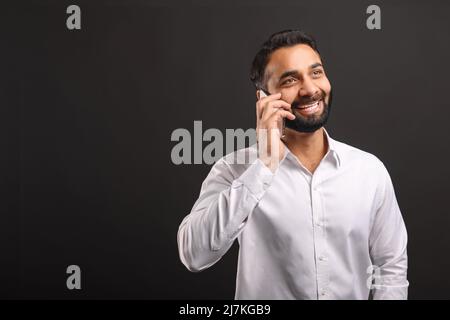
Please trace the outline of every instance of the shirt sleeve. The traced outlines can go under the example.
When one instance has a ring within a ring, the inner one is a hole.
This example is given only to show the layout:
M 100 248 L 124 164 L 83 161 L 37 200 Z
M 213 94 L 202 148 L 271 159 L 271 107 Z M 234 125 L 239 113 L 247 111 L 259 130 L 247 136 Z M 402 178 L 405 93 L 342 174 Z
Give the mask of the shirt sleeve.
M 373 280 L 371 293 L 374 300 L 406 300 L 408 294 L 407 267 L 407 231 L 399 208 L 390 176 L 384 165 L 381 165 L 382 169 L 381 178 L 381 192 L 380 203 L 375 216 L 369 239 L 369 245 L 372 262 Z
M 204 270 L 217 262 L 226 253 L 245 226 L 247 218 L 262 197 L 272 181 L 274 173 L 257 158 L 239 177 L 235 178 L 229 164 L 222 157 L 212 168 L 202 185 L 199 197 L 195 203 L 189 215 L 185 217 L 179 227 L 177 238 L 180 258 L 183 264 L 191 271 L 195 272 Z

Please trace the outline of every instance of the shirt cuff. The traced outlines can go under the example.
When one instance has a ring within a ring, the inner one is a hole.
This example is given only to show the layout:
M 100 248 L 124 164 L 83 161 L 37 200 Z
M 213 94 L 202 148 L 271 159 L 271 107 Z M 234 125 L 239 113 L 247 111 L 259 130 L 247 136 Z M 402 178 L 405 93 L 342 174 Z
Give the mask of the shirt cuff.
M 407 300 L 408 298 L 408 285 L 400 286 L 387 286 L 375 285 L 373 291 L 373 300 Z

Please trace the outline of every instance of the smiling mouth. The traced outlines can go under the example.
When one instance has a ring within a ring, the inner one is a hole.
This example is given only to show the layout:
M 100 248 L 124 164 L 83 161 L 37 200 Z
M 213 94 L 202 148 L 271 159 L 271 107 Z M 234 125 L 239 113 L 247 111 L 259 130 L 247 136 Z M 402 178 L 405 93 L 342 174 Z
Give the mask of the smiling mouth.
M 295 108 L 301 110 L 311 109 L 317 107 L 320 101 L 319 99 L 318 101 L 316 101 L 312 103 L 305 105 L 297 107 Z

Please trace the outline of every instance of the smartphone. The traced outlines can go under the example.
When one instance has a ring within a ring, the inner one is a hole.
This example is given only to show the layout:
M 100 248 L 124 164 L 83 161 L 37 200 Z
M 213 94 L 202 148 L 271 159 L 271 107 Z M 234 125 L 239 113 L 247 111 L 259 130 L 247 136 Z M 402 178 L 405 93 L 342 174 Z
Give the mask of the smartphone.
M 285 124 L 286 118 L 283 117 L 282 126 L 281 138 L 284 138 L 285 136 Z M 266 97 L 271 94 L 262 89 L 258 89 L 260 90 L 260 96 L 259 94 L 260 99 L 264 97 Z

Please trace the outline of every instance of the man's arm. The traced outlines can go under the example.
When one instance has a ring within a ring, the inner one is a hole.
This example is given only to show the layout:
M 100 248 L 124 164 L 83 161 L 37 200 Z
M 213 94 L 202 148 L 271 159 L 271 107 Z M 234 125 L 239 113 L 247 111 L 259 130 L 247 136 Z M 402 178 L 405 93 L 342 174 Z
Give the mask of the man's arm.
M 185 217 L 179 228 L 177 237 L 180 259 L 189 270 L 195 272 L 206 269 L 218 261 L 228 250 L 245 225 L 247 218 L 257 204 L 272 181 L 274 173 L 257 158 L 236 180 L 229 164 L 222 157 L 213 167 L 202 185 L 199 197 L 195 203 L 189 215 Z
M 372 295 L 374 300 L 389 299 L 402 300 L 407 298 L 408 291 L 407 270 L 407 232 L 396 198 L 392 182 L 388 172 L 382 164 L 381 181 L 380 203 L 374 219 L 369 241 L 370 254 L 375 271 Z
M 258 158 L 241 174 L 235 174 L 224 158 L 220 159 L 213 167 L 202 185 L 199 197 L 190 213 L 181 223 L 177 236 L 180 259 L 187 268 L 192 271 L 200 271 L 214 264 L 225 254 L 244 227 L 247 219 L 269 186 L 278 167 L 279 163 L 285 155 L 285 146 L 281 139 L 280 126 L 284 118 L 295 119 L 295 115 L 288 111 L 292 106 L 281 99 L 281 92 L 263 97 L 258 97 L 256 104 Z

